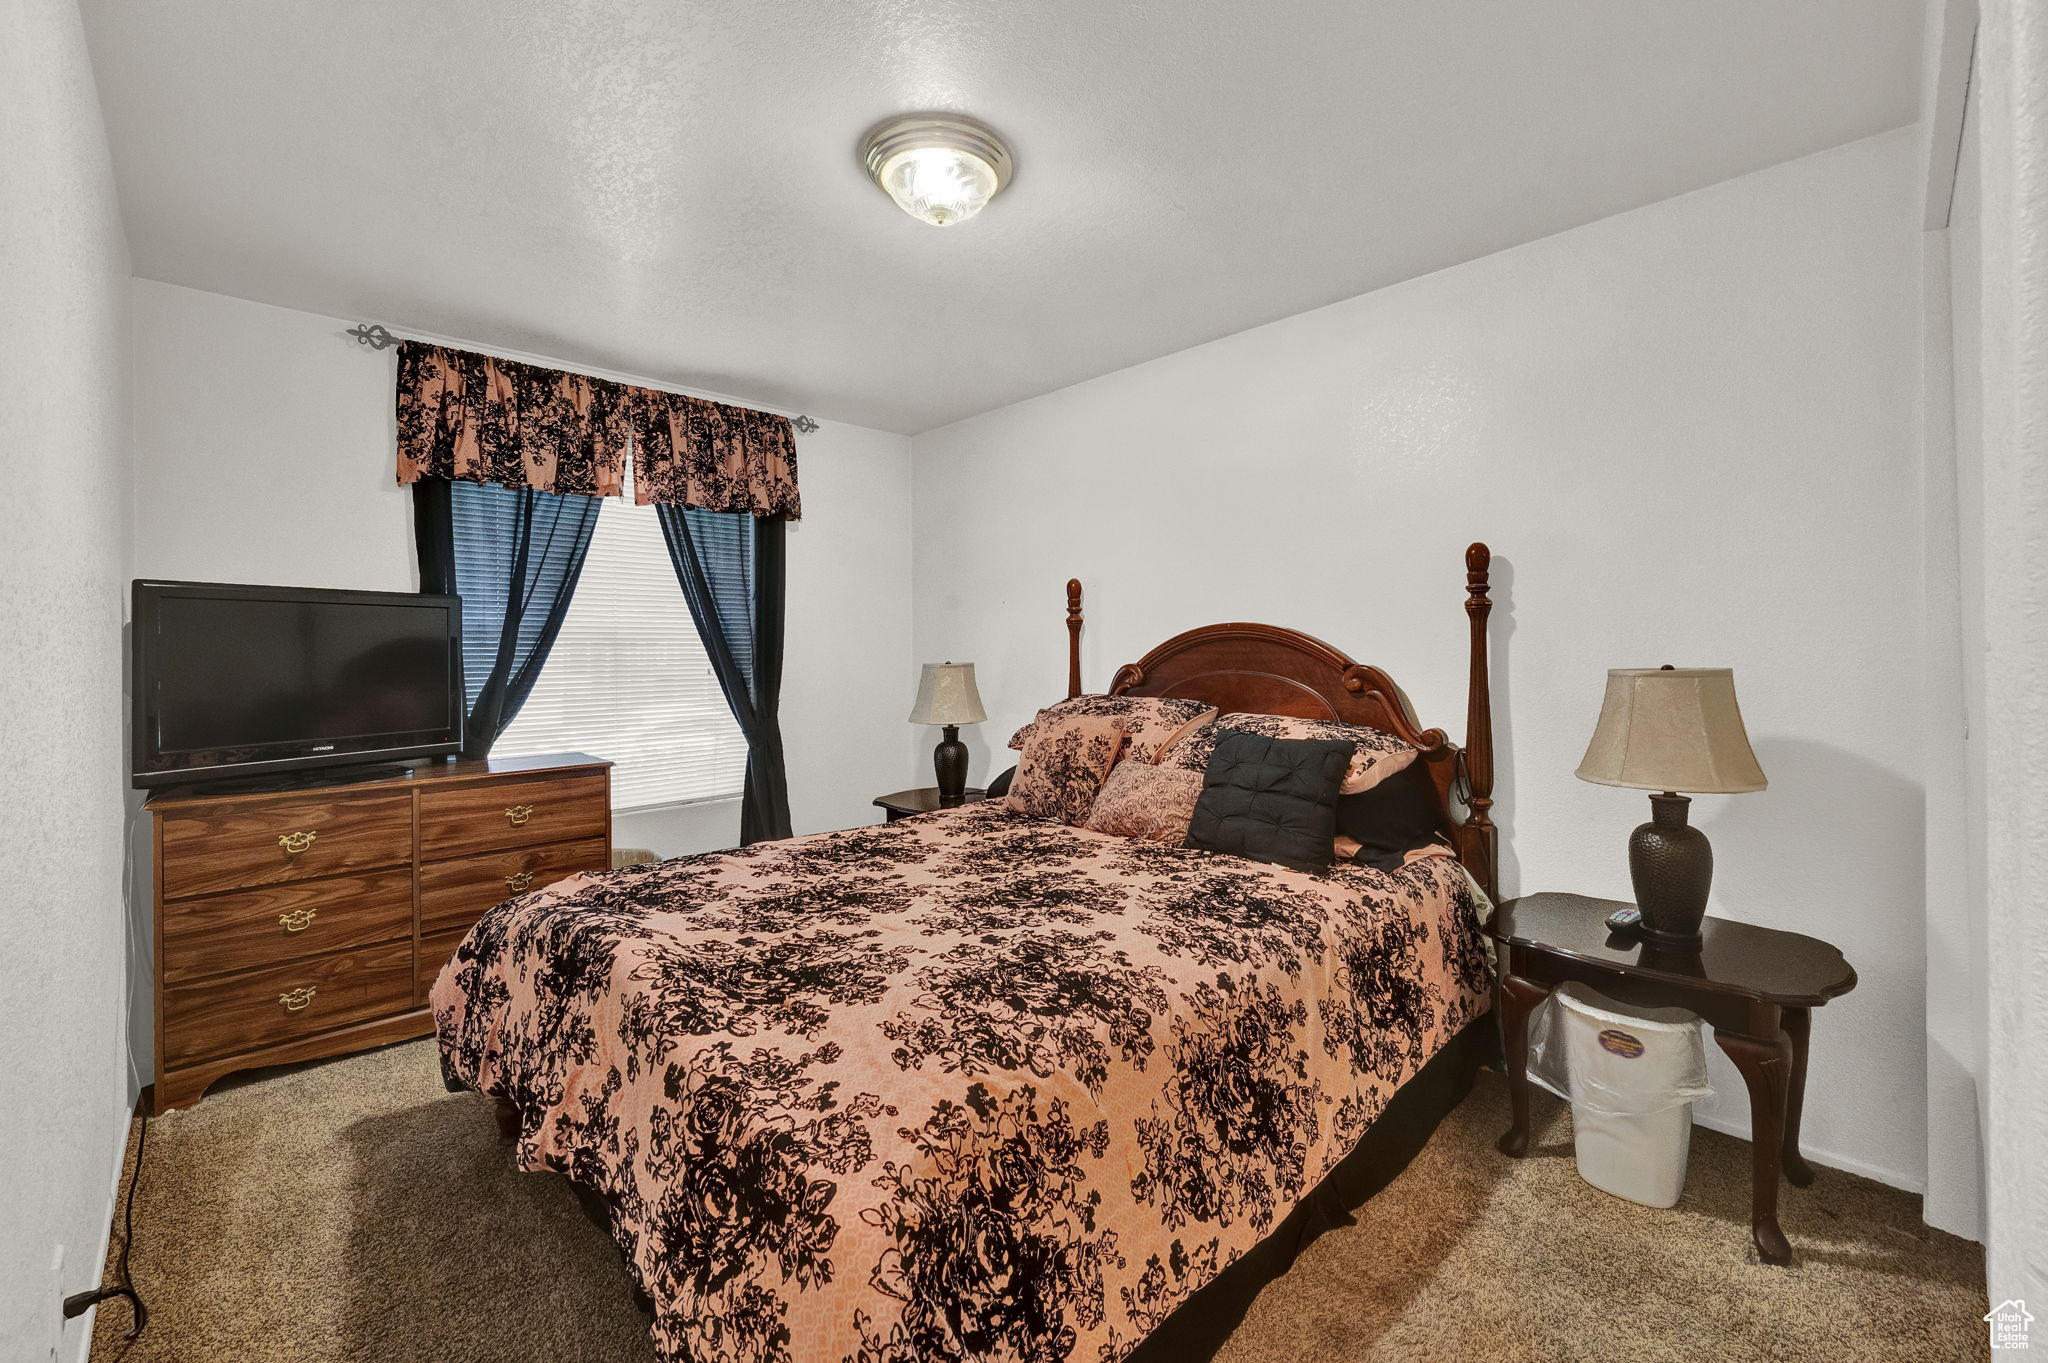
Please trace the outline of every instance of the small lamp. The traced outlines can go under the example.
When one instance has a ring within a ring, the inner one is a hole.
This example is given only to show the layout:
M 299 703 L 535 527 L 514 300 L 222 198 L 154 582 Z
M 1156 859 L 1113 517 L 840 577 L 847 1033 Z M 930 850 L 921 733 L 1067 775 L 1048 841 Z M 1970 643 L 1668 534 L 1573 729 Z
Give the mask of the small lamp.
M 940 804 L 959 805 L 964 799 L 968 759 L 966 747 L 958 739 L 958 725 L 985 721 L 986 715 L 975 683 L 974 664 L 923 664 L 918 694 L 909 719 L 910 723 L 943 725 L 943 740 L 935 747 L 934 764 Z
M 1669 945 L 1698 945 L 1712 878 L 1712 848 L 1704 832 L 1687 825 L 1688 797 L 1682 793 L 1740 793 L 1765 789 L 1767 782 L 1751 748 L 1738 708 L 1731 668 L 1678 669 L 1667 665 L 1660 669 L 1610 669 L 1599 723 L 1576 775 L 1587 782 L 1650 790 L 1654 818 L 1633 831 L 1628 857 L 1643 937 Z

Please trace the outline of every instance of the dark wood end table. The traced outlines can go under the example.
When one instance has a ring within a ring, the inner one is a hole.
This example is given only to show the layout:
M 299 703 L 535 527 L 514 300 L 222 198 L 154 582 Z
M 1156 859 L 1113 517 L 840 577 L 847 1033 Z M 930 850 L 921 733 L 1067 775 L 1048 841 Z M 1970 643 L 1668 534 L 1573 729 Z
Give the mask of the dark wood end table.
M 1579 981 L 1616 1000 L 1644 1007 L 1680 1007 L 1692 1011 L 1713 1027 L 1715 1041 L 1740 1070 L 1751 1100 L 1753 1144 L 1752 1240 L 1763 1262 L 1789 1265 L 1793 1254 L 1776 1218 L 1779 1177 L 1804 1188 L 1815 1176 L 1798 1151 L 1812 1009 L 1853 989 L 1858 977 L 1837 948 L 1810 936 L 1709 917 L 1702 924 L 1703 943 L 1697 950 L 1657 945 L 1608 929 L 1603 919 L 1624 903 L 1571 894 L 1541 893 L 1504 902 L 1487 930 L 1502 947 L 1496 997 L 1514 1123 L 1497 1144 L 1506 1155 L 1523 1157 L 1529 1148 L 1528 1022 L 1532 1009 L 1560 984 Z
M 876 797 L 872 803 L 886 811 L 886 821 L 892 823 L 903 818 L 981 801 L 987 798 L 985 789 L 968 787 L 961 800 L 950 805 L 941 802 L 937 787 L 929 787 L 902 791 Z

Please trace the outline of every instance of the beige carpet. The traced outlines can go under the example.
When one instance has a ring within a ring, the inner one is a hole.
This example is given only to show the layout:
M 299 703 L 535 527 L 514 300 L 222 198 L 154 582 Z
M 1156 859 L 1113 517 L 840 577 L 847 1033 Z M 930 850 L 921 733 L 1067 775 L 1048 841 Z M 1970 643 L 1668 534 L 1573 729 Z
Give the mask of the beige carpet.
M 1645 1209 L 1587 1188 L 1574 1173 L 1565 1105 L 1539 1094 L 1539 1151 L 1518 1163 L 1491 1146 L 1505 1122 L 1504 1090 L 1490 1072 L 1405 1174 L 1265 1290 L 1220 1357 L 1223 1363 L 1310 1363 L 1314 1360 L 1947 1360 L 1987 1357 L 1982 1259 L 1978 1247 L 1922 1226 L 1915 1197 L 1827 1168 L 1810 1190 L 1785 1189 L 1782 1219 L 1800 1260 L 1789 1271 L 1755 1264 L 1747 1247 L 1748 1145 L 1697 1131 L 1687 1197 L 1672 1211 Z M 93 1363 L 507 1361 L 643 1361 L 653 1355 L 616 1254 L 558 1178 L 515 1173 L 485 1100 L 442 1090 L 432 1042 L 416 1042 L 221 1087 L 197 1108 L 153 1122 L 137 1207 L 133 1270 L 153 1314 L 145 1336 L 128 1345 L 125 1304 L 101 1308 Z

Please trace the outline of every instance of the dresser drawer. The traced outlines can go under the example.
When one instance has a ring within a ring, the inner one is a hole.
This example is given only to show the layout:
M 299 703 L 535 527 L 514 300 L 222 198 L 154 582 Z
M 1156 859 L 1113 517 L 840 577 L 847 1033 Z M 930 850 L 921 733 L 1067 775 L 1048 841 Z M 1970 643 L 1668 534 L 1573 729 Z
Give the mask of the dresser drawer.
M 467 929 L 458 929 L 420 938 L 417 959 L 416 1002 L 419 1007 L 429 1007 L 431 991 L 441 971 L 467 935 Z
M 163 924 L 163 967 L 166 983 L 177 984 L 196 978 L 278 963 L 412 936 L 413 878 L 409 868 L 400 867 L 316 881 L 303 881 L 167 904 Z
M 512 850 L 422 865 L 420 876 L 419 922 L 423 933 L 458 928 L 466 931 L 486 910 L 518 894 L 543 887 L 580 871 L 607 869 L 610 851 L 603 837 L 571 843 Z
M 287 1041 L 370 1018 L 410 1011 L 414 988 L 414 945 L 409 941 L 340 952 L 218 980 L 165 988 L 162 993 L 161 1059 L 167 1067 Z
M 421 792 L 420 849 L 422 857 L 448 857 L 493 850 L 608 836 L 608 779 L 602 772 L 573 777 L 504 782 Z
M 411 797 L 406 793 L 194 806 L 162 817 L 163 893 L 166 899 L 331 875 L 347 871 L 407 863 L 411 856 Z

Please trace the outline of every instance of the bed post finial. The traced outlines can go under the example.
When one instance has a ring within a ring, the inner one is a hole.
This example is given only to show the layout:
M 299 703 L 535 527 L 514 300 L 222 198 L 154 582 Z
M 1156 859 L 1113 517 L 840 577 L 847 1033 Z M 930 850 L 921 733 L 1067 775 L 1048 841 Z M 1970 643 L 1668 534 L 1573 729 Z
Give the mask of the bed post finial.
M 1066 585 L 1067 611 L 1066 622 L 1069 638 L 1068 698 L 1078 697 L 1082 692 L 1080 653 L 1080 638 L 1083 620 L 1081 603 L 1082 597 L 1082 585 L 1079 579 L 1069 579 Z
M 1482 542 L 1475 542 L 1465 551 L 1468 595 L 1465 604 L 1470 630 L 1470 662 L 1466 742 L 1462 754 L 1468 810 L 1465 827 L 1481 865 L 1473 870 L 1489 895 L 1497 896 L 1497 833 L 1490 815 L 1494 777 L 1487 628 L 1490 611 L 1490 548 Z

